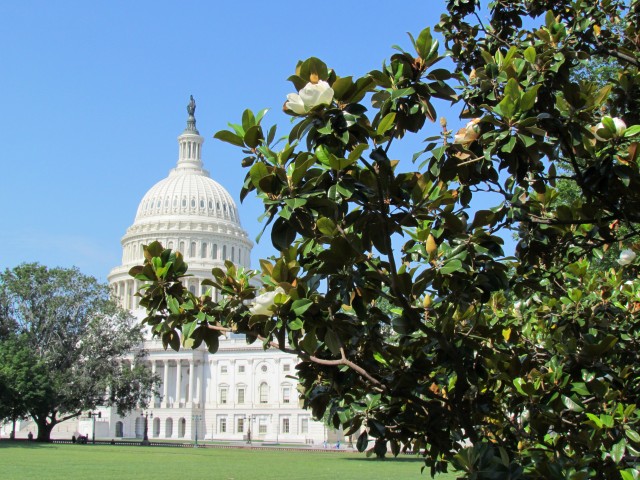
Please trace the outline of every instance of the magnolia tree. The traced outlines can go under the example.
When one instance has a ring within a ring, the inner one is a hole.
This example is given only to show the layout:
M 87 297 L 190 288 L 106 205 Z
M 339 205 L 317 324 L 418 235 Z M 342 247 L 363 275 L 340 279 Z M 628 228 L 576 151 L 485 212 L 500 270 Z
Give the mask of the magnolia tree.
M 245 333 L 249 340 L 299 356 L 297 371 L 303 403 L 313 414 L 358 435 L 357 448 L 383 456 L 387 450 L 420 452 L 431 475 L 455 467 L 467 478 L 554 479 L 637 478 L 640 446 L 638 393 L 640 283 L 638 277 L 640 186 L 638 143 L 640 131 L 639 2 L 495 0 L 482 11 L 476 0 L 450 0 L 436 29 L 445 40 L 441 48 L 428 28 L 411 38 L 412 49 L 396 53 L 380 68 L 358 79 L 332 70 L 316 57 L 300 62 L 290 80 L 297 92 L 289 95 L 283 108 L 295 121 L 283 145 L 276 142 L 276 129 L 263 126 L 263 113 L 244 112 L 241 122 L 214 136 L 242 148 L 247 174 L 241 197 L 254 194 L 262 199 L 276 257 L 260 261 L 259 271 L 243 271 L 227 261 L 226 270 L 213 269 L 211 285 L 223 294 L 219 302 L 192 294 L 180 283 L 187 270 L 181 255 L 154 243 L 145 248 L 146 264 L 132 269 L 132 275 L 149 282 L 141 294 L 148 314 L 145 320 L 166 345 L 217 349 L 219 336 L 228 331 Z M 455 134 L 440 120 L 441 134 L 426 138 L 424 148 L 411 158 L 396 158 L 397 143 L 438 119 L 433 99 L 451 101 L 468 124 Z M 584 79 L 584 66 L 601 59 L 614 66 L 612 78 Z M 515 255 L 505 257 L 503 237 L 516 237 Z M 473 200 L 484 193 L 496 202 L 479 210 Z M 618 259 L 609 270 L 593 265 L 614 253 Z M 559 184 L 569 185 L 578 195 L 560 195 Z M 453 61 L 453 69 L 441 66 L 444 54 Z M 263 282 L 259 292 L 250 280 L 256 275 Z

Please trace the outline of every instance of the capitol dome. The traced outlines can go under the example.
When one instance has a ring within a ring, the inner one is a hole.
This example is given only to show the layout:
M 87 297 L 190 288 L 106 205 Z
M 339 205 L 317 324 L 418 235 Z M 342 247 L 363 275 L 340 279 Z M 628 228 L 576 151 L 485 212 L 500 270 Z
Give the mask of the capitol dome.
M 237 207 L 231 195 L 217 182 L 211 178 L 208 171 L 204 169 L 201 154 L 204 139 L 197 130 L 195 116 L 195 103 L 193 99 L 187 109 L 189 114 L 186 128 L 178 138 L 179 152 L 177 165 L 170 171 L 168 176 L 154 185 L 141 199 L 133 224 L 127 230 L 121 241 L 123 250 L 122 265 L 113 269 L 108 276 L 109 282 L 125 308 L 136 309 L 138 297 L 133 296 L 139 286 L 128 274 L 130 267 L 144 263 L 143 246 L 158 240 L 167 248 L 180 251 L 188 264 L 190 277 L 185 280 L 187 287 L 194 293 L 205 293 L 200 281 L 211 277 L 211 268 L 224 266 L 224 261 L 229 260 L 241 267 L 249 268 L 252 243 L 241 225 Z

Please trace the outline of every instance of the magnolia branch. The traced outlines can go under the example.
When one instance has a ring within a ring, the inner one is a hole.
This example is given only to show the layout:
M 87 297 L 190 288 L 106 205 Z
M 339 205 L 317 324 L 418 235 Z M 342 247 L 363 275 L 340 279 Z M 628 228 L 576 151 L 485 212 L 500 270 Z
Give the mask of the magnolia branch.
M 285 353 L 296 355 L 303 360 L 309 361 L 317 364 L 329 366 L 338 366 L 343 365 L 349 367 L 374 385 L 376 390 L 384 392 L 385 388 L 381 382 L 376 379 L 363 368 L 348 359 L 343 347 L 340 348 L 341 358 L 332 360 L 319 358 L 301 351 L 282 346 L 277 342 L 272 341 L 258 334 L 250 333 L 258 339 L 266 343 L 271 347 L 275 348 Z M 207 328 L 213 330 L 227 333 L 232 332 L 232 328 L 216 325 L 206 324 Z

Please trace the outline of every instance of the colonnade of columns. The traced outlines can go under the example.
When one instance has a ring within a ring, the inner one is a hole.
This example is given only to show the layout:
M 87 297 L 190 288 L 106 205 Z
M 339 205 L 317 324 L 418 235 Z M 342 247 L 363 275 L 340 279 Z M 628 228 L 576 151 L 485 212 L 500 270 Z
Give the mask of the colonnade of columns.
M 157 363 L 161 363 L 163 372 L 162 377 L 162 395 L 160 399 L 154 399 L 154 404 L 162 408 L 196 407 L 203 405 L 203 372 L 204 364 L 197 360 L 193 359 L 182 360 L 178 359 L 173 360 L 167 359 L 162 360 L 153 361 L 151 366 L 152 372 L 156 373 L 158 368 Z M 186 383 L 183 378 L 183 370 L 186 366 L 188 370 L 188 377 Z M 169 387 L 173 387 L 172 391 Z

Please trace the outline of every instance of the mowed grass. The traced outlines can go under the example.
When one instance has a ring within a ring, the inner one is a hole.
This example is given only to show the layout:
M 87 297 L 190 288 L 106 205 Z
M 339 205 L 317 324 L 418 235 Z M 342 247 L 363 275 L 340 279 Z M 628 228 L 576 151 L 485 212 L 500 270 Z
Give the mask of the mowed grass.
M 190 448 L 90 445 L 70 445 L 0 442 L 0 479 L 13 480 L 135 479 L 143 480 L 174 479 L 185 480 L 200 479 L 223 480 L 289 480 L 302 479 L 319 480 L 394 479 L 431 479 L 427 470 L 422 475 L 420 470 L 423 463 L 420 458 L 403 456 L 396 459 L 390 458 L 383 461 L 367 458 L 363 454 L 326 452 L 252 450 L 248 449 Z M 437 480 L 453 480 L 456 476 L 452 474 L 438 476 Z

